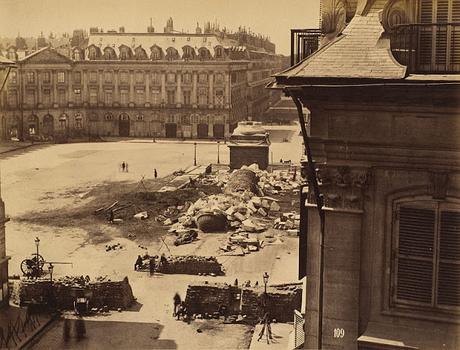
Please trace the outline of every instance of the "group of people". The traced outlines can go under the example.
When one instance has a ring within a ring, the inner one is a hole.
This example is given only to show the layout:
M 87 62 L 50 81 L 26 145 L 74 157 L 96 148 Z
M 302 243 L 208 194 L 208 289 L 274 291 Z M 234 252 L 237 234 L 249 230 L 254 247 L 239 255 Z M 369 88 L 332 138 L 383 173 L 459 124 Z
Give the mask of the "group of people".
M 123 161 L 120 165 L 121 172 L 129 172 L 129 167 L 127 162 L 125 161 Z M 156 180 L 158 177 L 158 173 L 156 168 L 154 168 L 153 171 L 153 176 Z
M 159 267 L 164 265 L 167 264 L 167 259 L 165 255 L 163 253 L 159 258 L 158 255 L 153 256 L 149 256 L 148 254 L 143 255 L 145 256 L 138 255 L 134 265 L 134 270 L 137 271 L 144 269 L 145 266 L 144 263 L 145 260 L 148 260 L 148 266 L 150 274 L 150 275 L 154 275 L 155 271 L 157 268 L 157 264 Z M 158 263 L 158 265 L 157 263 L 157 259 L 159 259 Z

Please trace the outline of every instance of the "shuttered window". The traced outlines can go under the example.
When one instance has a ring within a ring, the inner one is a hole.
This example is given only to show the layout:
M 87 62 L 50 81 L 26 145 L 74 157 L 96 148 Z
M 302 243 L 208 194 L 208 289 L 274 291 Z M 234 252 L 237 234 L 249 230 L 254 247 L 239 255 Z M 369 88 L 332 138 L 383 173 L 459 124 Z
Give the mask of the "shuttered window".
M 399 204 L 396 208 L 396 233 L 394 251 L 394 268 L 393 291 L 392 296 L 394 304 L 425 306 L 433 309 L 450 309 L 460 307 L 460 206 L 454 206 L 450 204 L 434 202 L 411 202 Z
M 420 0 L 419 15 L 420 23 L 431 25 L 420 26 L 419 39 L 419 62 L 425 69 L 433 71 L 457 71 L 460 67 L 460 25 L 454 24 L 460 22 L 460 0 Z

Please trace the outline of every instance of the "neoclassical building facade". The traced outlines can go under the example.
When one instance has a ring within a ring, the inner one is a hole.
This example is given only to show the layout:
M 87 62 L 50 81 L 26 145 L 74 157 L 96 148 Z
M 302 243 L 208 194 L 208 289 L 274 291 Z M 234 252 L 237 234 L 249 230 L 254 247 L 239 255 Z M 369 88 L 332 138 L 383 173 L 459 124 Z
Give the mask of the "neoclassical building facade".
M 196 34 L 176 33 L 169 30 L 165 33 L 92 33 L 83 47 L 73 47 L 70 58 L 49 47 L 43 48 L 17 61 L 18 68 L 10 75 L 7 87 L 1 97 L 2 110 L 0 114 L 0 136 L 4 139 L 12 138 L 67 139 L 95 136 L 195 138 L 223 138 L 229 135 L 239 120 L 259 118 L 268 107 L 275 93 L 264 89 L 271 75 L 283 69 L 286 61 L 282 56 L 275 54 L 274 49 L 266 39 L 258 38 L 246 46 L 237 46 L 239 41 L 218 33 Z

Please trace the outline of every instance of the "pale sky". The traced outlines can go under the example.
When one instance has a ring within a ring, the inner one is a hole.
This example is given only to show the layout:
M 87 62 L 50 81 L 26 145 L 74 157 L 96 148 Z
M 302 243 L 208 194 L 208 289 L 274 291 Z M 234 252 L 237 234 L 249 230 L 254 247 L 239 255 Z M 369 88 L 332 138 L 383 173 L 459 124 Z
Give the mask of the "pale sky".
M 194 32 L 197 20 L 202 28 L 204 22 L 208 20 L 220 22 L 220 27 L 226 27 L 234 31 L 241 25 L 250 28 L 252 32 L 268 35 L 275 44 L 277 53 L 290 54 L 290 28 L 318 28 L 319 6 L 320 0 L 0 0 L 0 37 L 15 37 L 19 33 L 24 37 L 37 36 L 42 30 L 47 37 L 49 32 L 60 33 L 67 32 L 71 34 L 73 30 L 79 28 L 87 30 L 91 27 L 102 27 L 105 31 L 123 26 L 127 32 L 145 32 L 151 17 L 156 32 L 162 32 L 168 18 L 173 17 L 175 29 Z

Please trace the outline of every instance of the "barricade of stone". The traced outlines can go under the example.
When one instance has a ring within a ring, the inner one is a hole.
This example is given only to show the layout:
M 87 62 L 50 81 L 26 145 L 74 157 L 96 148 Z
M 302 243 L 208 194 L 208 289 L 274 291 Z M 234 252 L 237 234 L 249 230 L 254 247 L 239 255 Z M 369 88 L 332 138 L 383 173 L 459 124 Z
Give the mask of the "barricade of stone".
M 126 309 L 135 301 L 127 276 L 122 281 L 98 281 L 83 283 L 69 283 L 69 280 L 60 281 L 38 280 L 21 280 L 14 284 L 17 290 L 13 293 L 15 300 L 12 301 L 19 305 L 40 304 L 45 304 L 63 310 L 74 309 L 74 302 L 77 297 L 88 297 L 90 307 L 100 308 L 106 306 L 111 309 Z
M 200 275 L 204 274 L 215 275 L 224 275 L 223 266 L 217 261 L 216 257 L 212 256 L 208 257 L 189 255 L 186 256 L 171 256 L 167 258 L 167 262 L 159 265 L 157 269 L 158 272 L 168 274 L 183 274 Z
M 264 304 L 266 301 L 266 307 L 272 319 L 275 319 L 279 322 L 292 322 L 294 310 L 300 309 L 301 305 L 302 293 L 301 287 L 282 289 L 271 287 L 267 288 L 267 295 L 265 298 L 263 286 L 256 288 L 245 288 L 243 291 L 241 307 L 241 314 L 246 315 L 250 319 L 259 319 L 264 313 Z
M 188 286 L 186 297 L 185 301 L 190 314 L 207 314 L 212 315 L 219 312 L 224 305 L 229 315 L 246 315 L 246 319 L 251 322 L 256 322 L 264 315 L 264 308 L 265 296 L 263 287 L 244 287 L 234 286 L 224 283 L 196 283 Z M 302 290 L 300 284 L 287 284 L 280 286 L 267 287 L 266 306 L 271 318 L 275 319 L 279 322 L 292 322 L 294 310 L 301 308 Z
M 207 314 L 211 315 L 219 311 L 222 306 L 226 307 L 230 314 L 232 313 L 232 306 L 237 299 L 241 296 L 241 289 L 238 287 L 229 285 L 225 283 L 214 283 L 210 284 L 204 283 L 196 283 L 198 284 L 189 285 L 187 290 L 185 302 L 186 302 L 187 308 L 190 314 Z

